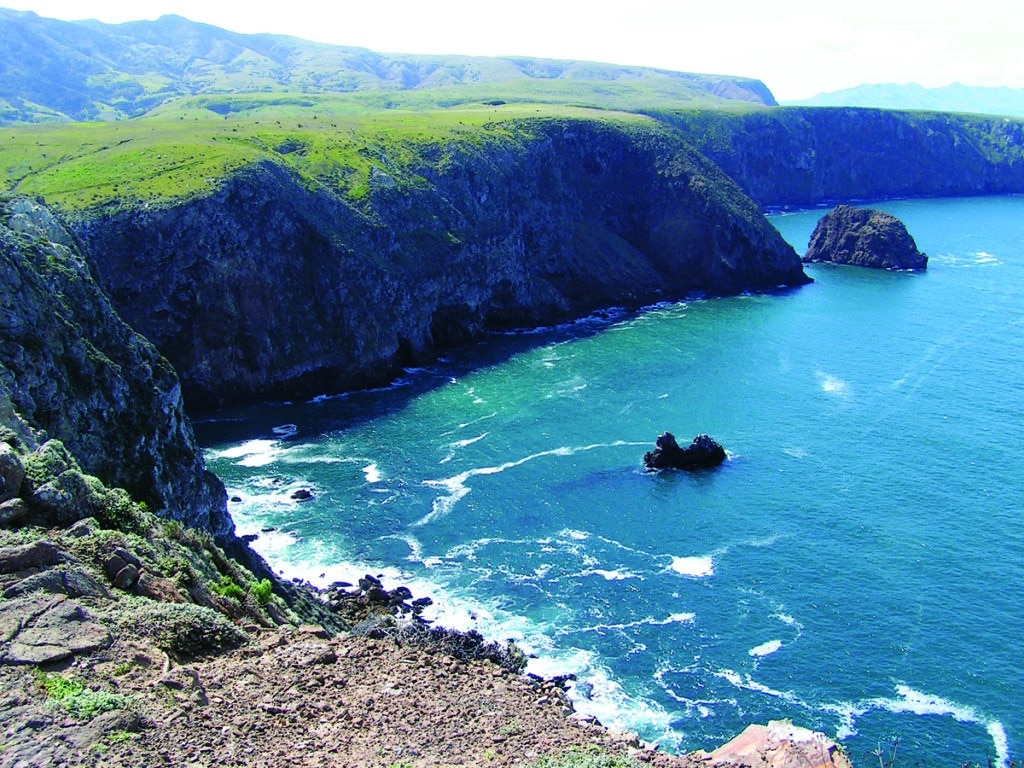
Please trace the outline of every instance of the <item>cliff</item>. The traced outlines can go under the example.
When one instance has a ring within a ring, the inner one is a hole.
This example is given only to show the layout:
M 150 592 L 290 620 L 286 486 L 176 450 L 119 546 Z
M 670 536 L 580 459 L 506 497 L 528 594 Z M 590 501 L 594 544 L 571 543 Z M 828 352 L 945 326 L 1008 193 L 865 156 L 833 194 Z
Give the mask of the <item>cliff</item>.
M 806 254 L 802 259 L 806 262 L 826 262 L 892 270 L 923 270 L 927 268 L 927 256 L 919 251 L 913 238 L 899 219 L 883 211 L 840 205 L 821 218 L 811 236 Z
M 736 113 L 711 112 L 661 113 L 657 116 L 681 131 L 685 138 L 735 180 L 750 196 L 764 206 L 810 206 L 825 202 L 906 197 L 959 196 L 1024 192 L 1024 121 L 1010 118 L 848 108 L 777 108 Z
M 122 322 L 98 286 L 73 237 L 45 207 L 23 199 L 4 203 L 0 209 L 0 304 L 0 401 L 19 415 L 33 432 L 22 431 L 22 440 L 31 444 L 40 435 L 63 442 L 85 471 L 111 485 L 122 487 L 160 514 L 225 539 L 233 536 L 233 523 L 227 514 L 224 487 L 205 467 L 183 408 L 180 384 L 172 367 L 148 341 Z
M 160 349 L 180 374 L 190 407 L 212 406 L 229 400 L 291 399 L 382 383 L 402 367 L 427 360 L 445 348 L 480 338 L 486 330 L 552 323 L 612 305 L 638 306 L 697 293 L 718 295 L 807 283 L 797 255 L 738 188 L 670 131 L 645 119 L 597 120 L 549 118 L 496 124 L 462 139 L 426 144 L 411 161 L 398 146 L 376 157 L 365 189 L 358 195 L 340 193 L 324 178 L 312 183 L 279 164 L 265 160 L 232 175 L 213 194 L 172 204 L 132 206 L 115 212 L 82 214 L 73 226 L 97 264 L 100 279 L 122 316 Z

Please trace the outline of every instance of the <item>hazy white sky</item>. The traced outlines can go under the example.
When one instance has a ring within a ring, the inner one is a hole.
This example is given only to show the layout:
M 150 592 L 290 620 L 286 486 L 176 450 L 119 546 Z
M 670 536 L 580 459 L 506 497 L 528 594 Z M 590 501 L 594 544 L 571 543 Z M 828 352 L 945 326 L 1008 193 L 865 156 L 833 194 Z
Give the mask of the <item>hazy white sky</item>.
M 1 6 L 68 20 L 95 18 L 108 23 L 154 18 L 170 12 L 239 32 L 269 32 L 389 52 L 484 55 L 522 55 L 652 66 L 683 71 L 747 76 L 762 79 L 780 100 L 796 99 L 866 83 L 917 83 L 931 88 L 951 84 L 1024 87 L 1024 13 L 1018 0 L 862 0 L 840 3 L 833 0 L 622 0 L 612 3 L 595 0 L 522 0 L 491 2 L 484 0 L 289 0 L 285 2 L 199 0 L 0 0 Z

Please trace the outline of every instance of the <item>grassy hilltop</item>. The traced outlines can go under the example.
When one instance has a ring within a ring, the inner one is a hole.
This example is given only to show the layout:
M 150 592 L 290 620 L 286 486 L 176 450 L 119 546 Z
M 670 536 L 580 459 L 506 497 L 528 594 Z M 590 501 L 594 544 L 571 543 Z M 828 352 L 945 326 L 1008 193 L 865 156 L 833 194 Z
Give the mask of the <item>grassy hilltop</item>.
M 489 105 L 430 111 L 390 111 L 364 115 L 332 114 L 335 103 L 327 98 L 313 106 L 296 105 L 291 97 L 234 97 L 232 113 L 222 116 L 214 113 L 197 98 L 162 110 L 162 115 L 129 121 L 8 126 L 0 130 L 3 142 L 0 184 L 13 193 L 43 196 L 47 201 L 70 211 L 100 206 L 180 200 L 210 192 L 231 172 L 264 160 L 287 167 L 309 183 L 319 183 L 356 202 L 365 194 L 373 168 L 384 168 L 393 176 L 402 177 L 402 166 L 442 151 L 447 141 L 482 146 L 512 139 L 527 129 L 522 121 L 540 117 L 597 118 L 624 126 L 648 120 L 640 115 L 555 105 Z

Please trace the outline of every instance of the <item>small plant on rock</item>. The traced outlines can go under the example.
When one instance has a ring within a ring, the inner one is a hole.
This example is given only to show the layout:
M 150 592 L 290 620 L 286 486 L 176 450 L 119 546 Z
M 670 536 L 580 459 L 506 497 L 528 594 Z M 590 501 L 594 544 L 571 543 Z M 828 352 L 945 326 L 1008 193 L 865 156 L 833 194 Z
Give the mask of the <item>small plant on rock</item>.
M 527 768 L 639 768 L 640 764 L 635 760 L 626 756 L 607 754 L 595 748 L 583 750 L 573 748 L 560 755 L 556 756 L 544 756 L 533 762 L 529 763 Z
M 264 578 L 258 582 L 253 583 L 250 589 L 250 593 L 259 604 L 265 606 L 270 602 L 272 594 L 272 582 L 268 579 Z
M 244 601 L 245 594 L 244 590 L 228 575 L 222 575 L 217 582 L 210 584 L 210 589 L 217 594 L 225 597 L 234 599 L 239 602 Z
M 88 720 L 104 712 L 127 708 L 128 698 L 124 695 L 88 689 L 82 682 L 54 674 L 38 672 L 37 679 L 44 691 L 48 701 L 66 711 L 73 717 L 83 720 Z

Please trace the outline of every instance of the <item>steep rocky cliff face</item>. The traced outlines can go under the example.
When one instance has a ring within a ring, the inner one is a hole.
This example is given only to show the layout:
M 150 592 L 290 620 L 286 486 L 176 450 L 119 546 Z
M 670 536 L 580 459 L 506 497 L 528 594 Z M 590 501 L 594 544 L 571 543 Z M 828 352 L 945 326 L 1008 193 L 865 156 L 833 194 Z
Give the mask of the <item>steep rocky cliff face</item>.
M 615 304 L 635 306 L 694 293 L 726 294 L 807 283 L 797 255 L 738 188 L 666 129 L 653 123 L 546 119 L 517 125 L 498 140 L 450 142 L 432 147 L 411 167 L 382 156 L 365 195 L 354 202 L 323 186 L 311 188 L 277 165 L 265 162 L 232 177 L 212 196 L 160 209 L 137 209 L 80 220 L 76 225 L 119 312 L 171 360 L 182 379 L 190 407 L 212 406 L 230 400 L 302 397 L 387 381 L 401 366 L 430 358 L 443 348 L 477 338 L 488 329 L 549 323 Z
M 868 199 L 1018 193 L 1024 191 L 1024 121 L 1005 118 L 844 108 L 782 108 L 739 114 L 709 112 L 661 115 L 763 206 L 808 206 L 823 202 Z
M 180 385 L 172 367 L 153 346 L 121 321 L 96 283 L 73 238 L 44 207 L 26 200 L 15 200 L 0 206 L 0 351 L 0 424 L 25 444 L 50 439 L 61 441 L 85 471 L 111 485 L 122 487 L 153 510 L 224 539 L 232 539 L 233 524 L 226 512 L 224 486 L 205 467 L 183 410 Z M 54 487 L 57 496 L 74 489 Z

